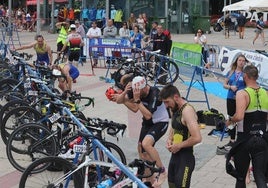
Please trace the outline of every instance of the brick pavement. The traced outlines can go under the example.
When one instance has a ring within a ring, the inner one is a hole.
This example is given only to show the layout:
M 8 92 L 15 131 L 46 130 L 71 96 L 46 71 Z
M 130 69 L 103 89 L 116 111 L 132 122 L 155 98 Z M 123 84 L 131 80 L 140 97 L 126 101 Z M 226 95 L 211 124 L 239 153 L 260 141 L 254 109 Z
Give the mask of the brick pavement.
M 127 123 L 131 132 L 128 131 L 125 137 L 119 139 L 118 145 L 124 149 L 128 161 L 132 160 L 133 156 L 137 156 L 136 148 L 137 136 L 139 129 L 137 122 L 129 121 L 132 119 L 137 119 L 140 115 L 138 114 L 134 115 L 128 112 L 126 108 L 115 104 L 107 100 L 104 94 L 105 91 L 111 84 L 100 81 L 99 76 L 104 76 L 107 70 L 103 69 L 95 69 L 95 76 L 90 76 L 87 74 L 91 74 L 91 68 L 88 62 L 84 66 L 79 68 L 83 76 L 79 77 L 76 84 L 74 84 L 74 88 L 81 93 L 95 98 L 95 108 L 88 108 L 84 113 L 89 117 L 100 117 L 123 123 Z M 208 126 L 204 129 L 201 129 L 203 139 L 201 144 L 197 145 L 195 148 L 196 160 L 197 158 L 196 168 L 193 174 L 191 188 L 198 188 L 210 187 L 217 188 L 229 188 L 234 187 L 235 179 L 225 173 L 225 161 L 223 156 L 217 156 L 215 153 L 217 145 L 221 145 L 229 141 L 225 139 L 221 142 L 216 138 L 207 135 L 209 131 L 213 128 Z M 260 40 L 256 42 L 255 46 L 251 45 L 254 35 L 253 29 L 246 29 L 245 39 L 239 39 L 238 34 L 234 35 L 231 35 L 229 39 L 224 39 L 223 33 L 217 33 L 207 34 L 208 42 L 210 44 L 224 46 L 224 45 L 242 49 L 256 49 L 263 50 L 265 49 L 261 44 Z M 18 184 L 20 173 L 16 172 L 9 163 L 6 156 L 4 144 L 0 140 L 0 187 L 7 188 L 14 188 L 18 187 Z M 226 115 L 225 100 L 222 99 L 208 93 L 209 102 L 211 107 L 218 109 Z M 165 148 L 165 135 L 158 143 L 156 147 L 159 149 L 161 157 L 165 165 L 167 165 L 169 160 L 170 155 Z M 173 40 L 175 41 L 192 43 L 194 35 L 192 34 L 186 34 L 184 35 L 173 35 Z M 26 44 L 33 41 L 34 33 L 22 32 L 20 34 L 22 44 Z M 56 34 L 49 34 L 44 31 L 42 33 L 55 51 L 56 47 L 55 40 L 57 36 Z M 201 91 L 193 89 L 189 98 L 200 99 L 204 99 Z M 175 83 L 178 86 L 183 96 L 186 96 L 187 88 L 180 80 Z M 206 109 L 206 104 L 202 103 L 193 103 L 196 109 L 197 110 Z M 251 188 L 256 186 L 252 183 L 247 186 Z M 191 79 L 183 76 L 181 77 L 185 80 Z M 26 51 L 34 54 L 33 50 L 28 50 Z M 110 138 L 112 141 L 117 142 L 115 138 Z M 162 187 L 167 187 L 167 182 Z M 214 79 L 205 77 L 204 79 Z

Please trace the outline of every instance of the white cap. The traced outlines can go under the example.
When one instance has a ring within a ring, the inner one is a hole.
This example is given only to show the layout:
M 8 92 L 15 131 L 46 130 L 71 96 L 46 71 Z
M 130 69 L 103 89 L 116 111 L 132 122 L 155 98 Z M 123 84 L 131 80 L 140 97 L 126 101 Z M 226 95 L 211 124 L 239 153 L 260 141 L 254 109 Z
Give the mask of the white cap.
M 136 76 L 132 81 L 132 88 L 135 89 L 136 87 L 140 89 L 143 89 L 146 85 L 146 81 L 144 77 L 140 76 Z
M 76 25 L 75 24 L 71 24 L 70 27 L 71 29 L 75 29 L 76 27 Z

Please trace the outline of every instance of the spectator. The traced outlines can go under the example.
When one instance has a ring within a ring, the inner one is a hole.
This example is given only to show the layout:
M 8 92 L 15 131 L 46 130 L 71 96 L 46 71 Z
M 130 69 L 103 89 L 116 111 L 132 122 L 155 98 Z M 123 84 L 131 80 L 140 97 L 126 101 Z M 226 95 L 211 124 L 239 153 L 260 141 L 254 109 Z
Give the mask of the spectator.
M 214 48 L 210 48 L 208 54 L 207 63 L 205 64 L 205 68 L 208 69 L 209 69 L 215 65 L 216 65 L 216 50 Z
M 131 36 L 130 39 L 133 49 L 132 48 L 133 58 L 140 58 L 141 54 L 140 56 L 142 46 L 141 42 L 142 43 L 143 34 L 139 31 L 139 26 L 137 25 L 135 26 L 134 27 L 134 31 Z M 138 57 L 136 57 L 136 54 L 138 54 Z
M 130 36 L 130 32 L 127 25 L 127 22 L 123 22 L 123 24 L 121 28 L 119 30 L 119 36 L 122 38 L 129 38 Z
M 65 21 L 64 14 L 64 10 L 62 7 L 58 13 L 58 17 L 57 15 L 58 22 L 64 22 Z
M 26 30 L 29 30 L 30 29 L 31 21 L 32 21 L 31 18 L 30 12 L 28 11 L 25 18 L 26 22 Z
M 164 55 L 168 55 L 169 53 L 168 44 L 169 44 L 168 40 L 169 40 L 167 36 L 163 33 L 163 29 L 162 25 L 158 25 L 157 28 L 157 32 L 153 37 L 153 51 L 160 50 L 161 50 L 160 54 Z
M 69 8 L 67 17 L 70 21 L 70 24 L 74 24 L 74 21 L 75 17 L 73 8 Z
M 237 19 L 239 33 L 239 37 L 240 39 L 244 39 L 245 27 L 246 22 L 246 18 L 241 11 L 240 14 L 238 18 Z
M 158 22 L 154 21 L 153 23 L 152 21 L 152 28 L 149 35 L 150 35 L 150 39 L 153 39 L 153 37 L 156 33 L 157 35 L 157 30 Z
M 97 22 L 93 21 L 92 24 L 92 26 L 88 31 L 86 35 L 90 40 L 90 44 L 94 44 L 92 45 L 98 44 L 98 40 L 97 42 L 98 38 L 102 37 L 101 36 L 101 29 L 97 27 Z M 93 66 L 97 66 L 98 62 L 98 55 L 96 51 L 93 52 L 93 50 L 92 52 L 93 54 L 92 53 L 93 57 Z M 92 48 L 90 49 L 92 50 Z
M 110 18 L 107 22 L 107 26 L 104 28 L 103 35 L 105 38 L 115 38 L 117 33 L 117 29 L 113 24 L 113 20 L 111 19 Z
M 194 36 L 194 41 L 196 44 L 200 44 L 202 47 L 202 52 L 201 50 L 202 56 L 202 57 L 204 64 L 201 65 L 203 65 L 207 63 L 207 52 L 206 47 L 205 47 L 207 43 L 207 39 L 205 35 L 204 35 L 202 30 L 200 29 L 198 29 L 195 38 Z
M 149 32 L 149 27 L 148 26 L 149 24 L 148 19 L 146 13 L 144 13 L 143 12 L 142 17 L 144 21 L 144 33 L 145 35 L 148 30 Z
M 82 40 L 87 37 L 86 36 L 85 30 L 83 26 L 83 25 L 80 24 L 79 20 L 76 20 L 75 23 L 76 27 L 76 31 L 82 38 Z M 83 45 L 79 48 L 81 48 L 80 51 L 81 52 L 80 57 L 82 57 L 82 60 L 85 61 L 86 59 L 86 58 L 83 54 Z
M 85 7 L 84 9 L 83 7 L 82 14 L 82 18 L 85 25 L 86 23 L 89 19 L 89 9 Z
M 224 20 L 225 28 L 225 39 L 230 37 L 230 30 L 232 23 L 232 21 L 230 17 L 230 14 L 228 13 L 225 18 Z
M 256 35 L 254 39 L 253 40 L 253 46 L 255 42 L 260 35 L 261 37 L 261 39 L 264 46 L 265 46 L 264 31 L 264 27 L 265 25 L 263 21 L 263 17 L 262 14 L 259 18 L 259 19 L 256 24 L 256 28 L 255 31 Z
M 130 16 L 128 20 L 128 26 L 130 30 L 133 30 L 134 25 L 137 23 L 136 18 L 134 14 L 135 13 L 130 13 Z
M 75 22 L 76 28 L 76 32 L 81 35 L 82 38 L 85 38 L 86 36 L 85 30 L 82 24 L 80 24 L 79 20 L 76 20 Z
M 139 16 L 136 21 L 139 27 L 139 29 L 140 31 L 145 33 L 145 22 L 142 16 L 142 14 L 139 14 Z

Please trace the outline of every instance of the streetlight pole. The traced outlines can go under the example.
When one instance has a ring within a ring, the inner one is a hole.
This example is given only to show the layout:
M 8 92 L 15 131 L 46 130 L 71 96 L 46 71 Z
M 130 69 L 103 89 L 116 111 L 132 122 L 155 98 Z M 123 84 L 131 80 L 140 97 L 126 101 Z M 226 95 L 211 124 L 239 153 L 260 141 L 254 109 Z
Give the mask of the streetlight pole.
M 51 13 L 51 32 L 54 33 L 55 31 L 55 21 L 54 17 L 55 5 L 55 0 L 52 0 Z
M 37 0 L 37 32 L 36 30 L 37 35 L 39 35 L 41 31 L 40 15 L 40 0 Z

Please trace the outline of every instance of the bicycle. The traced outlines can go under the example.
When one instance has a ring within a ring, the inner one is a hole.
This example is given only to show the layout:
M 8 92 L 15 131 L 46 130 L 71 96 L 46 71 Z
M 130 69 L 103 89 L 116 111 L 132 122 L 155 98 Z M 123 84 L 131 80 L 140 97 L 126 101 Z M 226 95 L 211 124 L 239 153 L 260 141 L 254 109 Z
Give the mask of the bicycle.
M 115 85 L 120 89 L 124 89 L 120 84 L 120 80 L 123 75 L 131 73 L 135 76 L 143 76 L 147 79 L 147 84 L 152 85 L 154 86 L 159 84 L 160 85 L 173 84 L 179 77 L 179 69 L 177 65 L 174 61 L 169 61 L 171 60 L 167 57 L 162 55 L 156 54 L 160 52 L 158 51 L 152 52 L 148 51 L 144 51 L 144 52 L 150 54 L 147 60 L 145 61 L 139 61 L 138 63 L 137 59 L 127 59 L 121 66 L 112 76 L 112 77 L 115 81 Z
M 56 176 L 50 177 L 51 179 L 46 182 L 44 186 L 57 187 L 57 186 L 64 187 L 68 187 L 71 176 L 73 180 L 73 187 L 88 187 L 88 177 L 87 175 L 89 171 L 90 167 L 97 168 L 97 172 L 98 182 L 101 182 L 103 179 L 98 169 L 101 165 L 113 171 L 112 168 L 120 169 L 120 171 L 134 181 L 139 187 L 143 188 L 147 187 L 141 182 L 141 180 L 135 176 L 132 172 L 117 159 L 111 153 L 92 133 L 65 107 L 63 107 L 63 111 L 68 115 L 79 128 L 82 132 L 86 139 L 90 139 L 92 146 L 95 160 L 93 162 L 86 154 L 85 161 L 76 168 L 65 160 L 61 158 L 55 157 L 50 157 L 55 163 L 56 159 L 64 168 L 60 171 L 62 171 L 61 175 L 56 179 L 53 178 Z M 25 187 L 25 183 L 28 178 L 35 177 L 36 174 L 31 172 L 32 169 L 29 170 L 30 165 L 24 172 L 24 174 L 21 179 L 20 188 Z M 108 162 L 98 161 L 98 158 L 96 148 L 99 148 L 113 163 Z M 43 172 L 51 165 L 50 161 L 45 165 L 37 165 L 36 171 Z M 79 170 L 85 168 L 85 176 L 83 177 L 80 175 Z M 49 158 L 45 158 L 38 160 L 39 162 L 43 160 L 49 160 Z M 36 167 L 30 167 L 34 169 Z M 83 181 L 83 185 L 81 184 Z M 25 173 L 28 172 L 28 174 Z
M 103 179 L 101 182 L 106 182 L 110 180 L 111 187 L 115 188 L 128 187 L 137 187 L 136 181 L 135 183 L 131 178 L 119 179 L 115 176 L 117 176 L 119 170 L 116 166 L 112 166 L 110 163 L 92 160 L 88 158 L 80 165 L 76 169 L 76 166 L 61 158 L 55 157 L 47 157 L 38 160 L 34 162 L 26 169 L 22 175 L 19 186 L 21 188 L 34 187 L 47 186 L 58 187 L 62 186 L 67 187 L 74 186 L 75 188 L 80 187 L 78 188 L 86 187 L 89 179 L 95 179 L 92 176 L 92 172 L 89 171 L 89 175 L 83 181 L 83 171 L 87 170 L 83 169 L 85 165 L 89 166 L 90 170 L 93 170 L 96 168 L 92 165 L 97 165 L 109 167 L 114 168 L 114 171 L 110 169 L 111 171 L 110 175 Z M 155 167 L 155 162 L 144 161 L 139 159 L 135 159 L 130 164 L 129 162 L 128 167 L 135 176 L 140 179 L 145 178 L 151 177 L 155 173 L 160 173 L 161 169 Z M 56 172 L 51 170 L 51 164 L 63 167 Z M 149 169 L 150 173 L 148 175 L 144 175 L 145 169 Z M 102 183 L 95 185 L 89 184 L 87 185 L 91 187 L 95 187 L 101 185 Z M 54 177 L 55 181 L 51 181 L 48 177 Z M 33 170 L 38 169 L 39 171 L 34 174 Z M 74 181 L 70 183 L 70 176 Z M 65 178 L 65 182 L 62 182 L 63 178 Z M 72 171 L 73 170 L 72 174 L 67 173 Z M 48 181 L 50 183 L 48 186 Z

